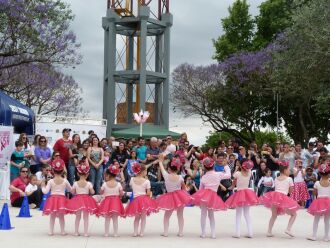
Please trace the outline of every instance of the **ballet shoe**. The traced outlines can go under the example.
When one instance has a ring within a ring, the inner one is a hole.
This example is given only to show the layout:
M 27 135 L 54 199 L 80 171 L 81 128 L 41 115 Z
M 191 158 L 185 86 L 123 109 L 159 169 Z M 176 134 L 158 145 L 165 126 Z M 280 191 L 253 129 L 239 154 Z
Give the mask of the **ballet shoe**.
M 323 241 L 325 242 L 329 242 L 329 238 L 324 238 Z
M 62 237 L 63 236 L 66 236 L 68 234 L 65 232 L 61 232 Z
M 216 239 L 216 236 L 215 235 L 211 235 L 210 239 L 211 238 L 212 239 Z
M 305 239 L 312 241 L 316 241 L 316 237 L 310 236 L 312 237 L 308 237 Z
M 89 237 L 89 234 L 84 234 L 84 237 Z
M 275 236 L 271 233 L 267 233 L 266 236 L 269 237 L 273 237 Z
M 55 234 L 53 232 L 49 232 L 48 234 L 49 236 L 53 236 Z
M 75 235 L 73 236 L 79 236 L 81 235 L 77 232 L 73 234 Z
M 131 236 L 136 237 L 139 235 L 135 233 Z
M 118 237 L 120 236 L 117 234 L 114 234 L 111 236 L 115 238 Z
M 142 233 L 141 233 L 137 236 L 142 237 L 145 235 Z
M 201 238 L 205 238 L 205 234 L 201 234 L 200 237 Z
M 168 237 L 168 234 L 162 233 L 161 236 L 164 237 Z
M 286 234 L 292 238 L 295 236 L 290 232 L 292 231 L 286 230 L 285 229 L 285 234 Z
M 253 238 L 253 235 L 248 234 L 243 237 L 247 238 Z
M 102 236 L 106 237 L 109 237 L 109 234 L 105 234 Z
M 241 237 L 238 235 L 233 235 L 232 238 L 240 239 L 239 238 Z
M 178 237 L 182 237 L 185 236 L 181 233 L 178 233 L 177 235 Z

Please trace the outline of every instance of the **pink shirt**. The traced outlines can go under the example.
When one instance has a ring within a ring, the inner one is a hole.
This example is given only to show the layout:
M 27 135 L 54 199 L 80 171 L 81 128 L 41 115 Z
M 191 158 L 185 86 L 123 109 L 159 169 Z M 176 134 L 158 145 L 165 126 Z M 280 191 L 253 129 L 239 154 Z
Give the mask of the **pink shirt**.
M 134 182 L 134 178 L 131 178 L 130 185 L 132 187 L 134 196 L 135 197 L 143 195 L 146 195 L 146 190 L 151 188 L 150 183 L 150 181 L 149 180 L 145 180 L 142 184 L 137 184 Z
M 212 171 L 208 171 L 202 176 L 200 184 L 200 189 L 209 189 L 213 191 L 217 192 L 220 182 L 222 179 L 226 179 L 226 173 L 220 172 L 215 172 L 213 169 Z
M 80 187 L 78 184 L 78 182 L 75 182 L 72 187 L 76 194 L 89 194 L 91 188 L 93 188 L 92 184 L 89 182 L 86 183 L 85 187 Z
M 278 178 L 275 179 L 275 191 L 278 192 L 282 193 L 286 195 L 289 193 L 289 189 L 294 186 L 293 181 L 291 177 L 287 177 L 286 179 L 282 180 L 283 181 L 278 180 Z
M 46 187 L 44 187 L 43 186 L 42 191 L 44 194 L 48 194 L 50 190 L 52 196 L 53 195 L 65 195 L 65 190 L 70 191 L 71 191 L 71 186 L 69 182 L 65 179 L 62 180 L 64 181 L 60 184 L 55 184 L 54 180 L 52 179 L 47 183 Z
M 109 187 L 106 182 L 104 182 L 101 188 L 101 189 L 103 192 L 103 196 L 119 196 L 121 191 L 123 190 L 123 189 L 120 183 L 117 182 L 117 183 L 115 187 Z
M 184 180 L 180 175 L 178 179 L 179 180 L 173 181 L 173 178 L 172 177 L 171 179 L 169 173 L 165 172 L 165 173 L 161 175 L 163 175 L 165 181 L 165 185 L 167 192 L 173 192 L 179 190 L 181 190 L 181 186 L 184 181 Z
M 244 189 L 248 189 L 249 187 L 251 175 L 251 169 L 250 171 L 249 169 L 247 177 L 246 175 L 245 177 L 240 171 L 235 172 L 233 176 L 233 177 L 237 179 L 236 186 L 238 191 L 239 190 Z

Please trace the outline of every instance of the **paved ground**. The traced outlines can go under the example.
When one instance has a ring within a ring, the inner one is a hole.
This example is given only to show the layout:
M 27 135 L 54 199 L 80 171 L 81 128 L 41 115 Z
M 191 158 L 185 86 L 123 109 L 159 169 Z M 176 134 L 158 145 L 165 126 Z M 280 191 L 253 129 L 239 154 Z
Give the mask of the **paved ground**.
M 95 248 L 109 246 L 118 248 L 121 247 L 149 248 L 204 247 L 211 248 L 220 246 L 233 248 L 238 247 L 251 247 L 255 248 L 262 247 L 311 247 L 330 247 L 330 242 L 317 241 L 312 242 L 305 239 L 311 232 L 313 218 L 303 210 L 300 210 L 293 231 L 297 236 L 294 238 L 289 238 L 282 232 L 284 231 L 288 220 L 288 216 L 283 216 L 279 217 L 274 229 L 275 238 L 267 238 L 265 235 L 270 215 L 270 211 L 261 206 L 251 208 L 251 215 L 253 219 L 254 232 L 255 234 L 253 239 L 242 238 L 240 239 L 235 239 L 231 237 L 234 232 L 234 226 L 235 210 L 230 210 L 216 213 L 216 219 L 217 239 L 212 239 L 208 238 L 204 239 L 199 238 L 200 230 L 199 217 L 200 219 L 200 210 L 196 207 L 190 207 L 185 209 L 185 224 L 184 237 L 180 238 L 176 236 L 177 229 L 176 216 L 173 215 L 170 225 L 170 233 L 168 238 L 161 237 L 163 213 L 156 214 L 148 217 L 145 235 L 143 238 L 136 238 L 132 237 L 133 223 L 133 218 L 121 219 L 119 223 L 119 231 L 120 237 L 116 238 L 105 238 L 102 236 L 104 231 L 104 218 L 90 217 L 90 231 L 91 235 L 89 238 L 72 236 L 74 229 L 74 216 L 70 215 L 66 216 L 66 230 L 69 235 L 64 237 L 58 235 L 59 231 L 58 224 L 55 229 L 56 235 L 51 237 L 47 235 L 49 218 L 43 215 L 39 210 L 31 210 L 32 218 L 19 218 L 15 217 L 18 213 L 20 209 L 9 208 L 12 226 L 16 227 L 9 231 L 4 231 L 0 230 L 0 247 L 7 248 L 60 248 L 63 246 L 72 248 L 79 247 Z M 324 228 L 322 219 L 319 228 L 319 238 L 323 237 L 323 232 Z M 243 236 L 246 229 L 244 222 L 242 228 Z M 1 209 L 3 204 L 0 200 Z

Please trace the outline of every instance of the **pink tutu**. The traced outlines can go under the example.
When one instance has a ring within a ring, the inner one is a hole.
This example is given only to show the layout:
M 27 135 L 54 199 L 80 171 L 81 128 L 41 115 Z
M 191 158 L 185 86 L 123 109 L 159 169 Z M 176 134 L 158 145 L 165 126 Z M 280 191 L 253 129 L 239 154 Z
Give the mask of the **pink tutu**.
M 50 195 L 52 196 L 48 197 L 45 203 L 43 211 L 43 215 L 48 215 L 52 213 L 56 213 L 67 214 L 68 212 L 67 203 L 68 205 L 68 199 L 63 195 Z
M 268 208 L 272 208 L 273 206 L 277 207 L 277 213 L 281 215 L 286 213 L 286 211 L 291 212 L 296 212 L 300 207 L 296 202 L 286 195 L 282 193 L 274 191 L 265 194 L 259 198 L 259 202 Z
M 94 214 L 97 213 L 98 208 L 95 200 L 93 197 L 86 194 L 79 194 L 77 195 L 68 201 L 67 207 L 69 212 L 71 213 L 75 213 L 79 211 L 86 211 L 90 213 L 90 214 Z
M 157 204 L 158 202 L 158 207 L 163 210 L 175 210 L 181 207 L 183 207 L 192 203 L 192 198 L 186 191 L 182 190 L 178 190 L 176 191 L 167 193 L 162 195 L 158 198 L 156 200 Z
M 146 195 L 141 195 L 143 196 L 139 196 L 133 199 L 133 201 L 129 203 L 126 207 L 126 216 L 131 216 L 129 217 L 140 215 L 143 213 L 147 214 L 149 217 L 150 213 L 153 213 L 158 212 L 158 208 L 157 203 L 156 201 L 151 199 L 150 197 Z
M 314 200 L 313 201 L 309 207 L 307 211 L 309 213 L 313 215 L 319 215 L 330 214 L 330 197 L 321 197 Z
M 125 211 L 123 205 L 119 196 L 114 195 L 112 196 L 108 196 L 104 198 L 101 202 L 99 206 L 98 213 L 97 215 L 99 216 L 110 217 L 115 214 L 121 216 L 121 217 L 125 217 Z
M 238 207 L 249 206 L 258 205 L 259 201 L 254 191 L 250 189 L 241 189 L 243 190 L 239 190 L 232 195 L 227 199 L 225 203 L 228 208 L 234 208 Z
M 222 210 L 226 210 L 227 208 L 225 204 L 222 200 L 217 194 L 217 193 L 209 189 L 201 189 L 203 190 L 198 190 L 196 193 L 192 195 L 193 199 L 193 204 L 199 206 L 206 206 L 207 209 L 210 209 L 216 211 Z
M 307 189 L 306 183 L 304 182 L 297 182 L 299 183 L 294 183 L 294 186 L 292 194 L 290 196 L 293 200 L 298 201 L 307 201 L 309 199 L 309 195 Z

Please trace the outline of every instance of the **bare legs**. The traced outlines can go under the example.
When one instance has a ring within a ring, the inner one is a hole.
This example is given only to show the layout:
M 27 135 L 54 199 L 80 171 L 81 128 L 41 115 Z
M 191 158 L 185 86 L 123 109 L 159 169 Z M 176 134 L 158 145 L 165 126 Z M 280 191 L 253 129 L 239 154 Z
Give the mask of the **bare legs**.
M 114 215 L 105 217 L 105 232 L 104 236 L 107 237 L 109 236 L 110 220 L 114 221 L 113 222 L 113 237 L 118 237 L 118 215 L 116 214 Z
M 273 236 L 272 231 L 273 226 L 277 218 L 278 214 L 277 209 L 278 211 L 277 207 L 272 206 L 274 207 L 271 208 L 272 214 L 272 215 L 269 221 L 269 225 L 267 235 L 267 237 L 271 237 Z M 288 212 L 286 213 L 290 215 L 289 223 L 288 221 L 287 229 L 285 230 L 285 234 L 289 235 L 290 237 L 294 237 L 293 233 L 292 235 L 291 229 L 295 221 L 297 215 L 296 212 Z
M 54 234 L 54 230 L 55 220 L 57 216 L 59 219 L 60 227 L 61 231 L 61 235 L 66 235 L 65 231 L 65 227 L 64 214 L 58 213 L 51 213 L 50 216 L 50 228 L 49 235 L 53 235 Z
M 143 237 L 144 236 L 144 232 L 146 223 L 146 213 L 142 213 L 141 215 L 135 216 L 134 223 L 134 231 L 133 235 L 134 237 L 139 236 Z M 140 232 L 138 231 L 139 225 L 140 223 Z
M 179 229 L 178 236 L 181 237 L 183 236 L 183 230 L 184 224 L 183 211 L 184 207 L 181 207 L 176 210 L 177 212 L 177 216 Z M 169 220 L 174 210 L 166 210 L 164 216 L 164 232 L 162 235 L 162 236 L 167 237 L 168 235 L 169 224 Z
M 211 237 L 214 238 L 215 238 L 215 226 L 214 211 L 210 209 L 208 209 L 204 206 L 201 206 L 201 226 L 202 232 L 200 236 L 201 238 L 205 238 L 206 225 L 206 221 L 207 215 L 208 215 L 210 223 L 211 233 Z

